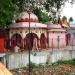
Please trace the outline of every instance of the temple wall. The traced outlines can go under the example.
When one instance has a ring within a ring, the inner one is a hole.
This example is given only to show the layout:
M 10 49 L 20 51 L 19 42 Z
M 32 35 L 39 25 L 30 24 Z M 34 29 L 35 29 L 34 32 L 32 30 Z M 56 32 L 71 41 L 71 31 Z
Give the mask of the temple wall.
M 37 52 L 35 56 L 35 52 L 30 54 L 30 59 L 32 63 L 38 64 L 42 63 L 45 64 L 47 62 L 51 63 L 55 62 L 59 60 L 67 60 L 74 59 L 75 57 L 75 50 L 56 50 L 52 51 L 49 51 L 51 52 L 47 51 Z M 7 67 L 10 69 L 18 68 L 25 67 L 29 62 L 29 57 L 28 56 L 29 54 L 25 52 L 20 52 L 22 53 L 18 53 L 6 54 Z
M 6 55 L 6 59 L 8 64 L 7 64 L 9 69 L 19 68 L 24 67 L 27 65 L 28 65 L 29 61 L 29 54 L 25 52 L 21 53 L 14 53 Z M 34 54 L 36 53 L 32 54 L 32 52 L 30 56 L 32 58 L 30 58 L 32 63 L 40 64 L 41 63 L 46 63 L 47 57 L 47 55 L 50 53 L 45 54 L 44 52 L 43 54 L 38 52 L 37 53 L 36 57 Z
M 65 32 L 60 33 L 62 32 L 56 32 L 52 33 L 54 32 L 49 32 L 49 47 L 57 48 L 55 47 L 59 48 L 57 47 L 65 47 L 66 46 L 65 33 Z

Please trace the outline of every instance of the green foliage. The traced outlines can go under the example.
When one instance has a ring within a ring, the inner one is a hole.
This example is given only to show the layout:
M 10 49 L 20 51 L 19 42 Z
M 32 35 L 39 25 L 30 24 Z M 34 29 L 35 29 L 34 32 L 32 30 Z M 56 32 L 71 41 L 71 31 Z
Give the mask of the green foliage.
M 38 66 L 34 63 L 30 62 L 30 68 L 33 69 L 37 67 Z M 29 67 L 29 64 L 26 66 Z
M 49 65 L 49 63 L 50 62 L 46 61 L 46 65 Z
M 0 27 L 6 27 L 11 23 L 13 18 L 14 18 L 14 13 L 15 15 L 17 11 L 16 6 L 17 5 L 13 4 L 12 0 L 1 0 L 0 3 Z
M 0 27 L 8 27 L 8 26 L 12 21 L 12 20 L 17 18 L 20 11 L 21 13 L 23 9 L 23 4 L 25 3 L 26 5 L 27 0 L 1 0 L 0 3 Z M 37 15 L 40 21 L 44 23 L 45 22 L 49 21 L 49 18 L 47 13 L 43 12 L 42 13 L 42 9 L 46 10 L 47 12 L 54 13 L 53 10 L 56 9 L 55 13 L 56 12 L 60 9 L 61 9 L 62 5 L 64 5 L 67 0 L 48 0 L 42 1 L 42 2 L 41 4 L 39 0 L 37 4 L 37 1 L 33 0 L 31 0 L 31 4 L 32 6 L 31 7 L 33 8 L 31 8 L 33 12 Z M 71 0 L 72 2 L 71 3 L 75 2 L 73 1 L 75 0 Z
M 71 59 L 73 60 L 66 60 L 64 61 L 60 60 L 55 63 L 53 63 L 53 65 L 56 64 L 57 65 L 64 64 L 72 66 L 75 66 L 75 59 Z
M 49 17 L 48 14 L 42 11 L 41 10 L 41 9 L 36 8 L 35 10 L 34 8 L 34 13 L 38 16 L 39 20 L 40 21 L 44 23 L 49 21 Z
M 20 12 L 22 12 L 22 7 L 24 3 L 24 0 L 1 0 L 0 3 L 0 27 L 5 28 L 3 27 L 8 27 L 9 25 L 12 21 L 13 20 L 17 18 L 18 18 Z
M 53 7 L 57 9 L 57 12 L 62 6 L 63 5 L 64 5 L 67 0 L 46 0 L 45 4 L 44 2 L 45 7 L 47 10 L 48 11 L 52 9 Z
M 40 21 L 44 23 L 49 21 L 49 19 L 48 14 L 41 11 L 39 17 L 38 15 L 39 21 Z

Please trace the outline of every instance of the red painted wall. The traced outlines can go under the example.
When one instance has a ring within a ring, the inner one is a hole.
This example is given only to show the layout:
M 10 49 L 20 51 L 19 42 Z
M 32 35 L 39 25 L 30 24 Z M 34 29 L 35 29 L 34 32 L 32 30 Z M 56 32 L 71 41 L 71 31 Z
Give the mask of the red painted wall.
M 0 38 L 0 53 L 3 53 L 4 51 L 4 39 L 2 38 Z

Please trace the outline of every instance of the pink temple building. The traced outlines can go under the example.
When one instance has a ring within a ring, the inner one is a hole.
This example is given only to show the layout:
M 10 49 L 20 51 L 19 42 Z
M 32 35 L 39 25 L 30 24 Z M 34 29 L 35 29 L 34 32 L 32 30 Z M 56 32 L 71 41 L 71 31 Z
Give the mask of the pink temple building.
M 58 48 L 62 48 L 66 46 L 66 38 L 65 40 L 66 36 L 66 30 L 65 30 L 59 25 L 52 24 L 48 24 L 48 34 L 49 40 L 48 38 L 49 46 L 49 47 Z
M 12 24 L 10 24 L 8 29 L 4 30 L 5 29 L 0 29 L 0 61 L 4 62 L 4 63 L 9 69 L 20 68 L 25 66 L 29 63 L 28 56 L 29 58 L 29 54 L 28 50 L 31 50 L 30 57 L 31 55 L 31 62 L 39 64 L 42 63 L 46 63 L 49 55 L 50 57 L 48 58 L 52 61 L 56 60 L 56 61 L 63 58 L 65 59 L 67 57 L 67 59 L 69 59 L 69 55 L 72 57 L 73 56 L 69 54 L 71 52 L 68 52 L 65 53 L 65 50 L 68 51 L 69 47 L 68 46 L 70 46 L 71 47 L 72 45 L 75 46 L 75 24 L 72 23 L 71 22 L 69 27 L 69 23 L 68 25 L 67 21 L 61 22 L 61 24 L 55 24 L 49 23 L 49 22 L 44 24 L 39 22 L 39 20 L 37 16 L 33 13 L 32 12 L 28 13 L 26 10 L 24 11 L 20 14 L 21 16 L 17 19 L 12 22 Z M 47 51 L 48 49 L 51 53 L 51 54 Z M 64 52 L 63 53 L 61 49 L 62 48 Z M 37 52 L 37 55 L 33 55 L 36 53 Z M 66 49 L 66 47 L 68 47 L 68 49 L 67 50 Z M 45 52 L 43 51 L 44 49 L 45 51 Z M 73 49 L 70 49 L 70 51 L 71 50 Z M 67 23 L 67 27 L 66 25 Z M 36 51 L 37 49 L 38 51 Z M 65 54 L 68 53 L 67 54 L 67 55 Z M 65 55 L 67 56 L 65 56 L 63 55 Z M 32 51 L 33 50 L 35 51 Z
M 18 19 L 14 22 L 16 23 L 13 23 L 9 26 L 10 30 L 9 31 L 9 35 L 11 40 L 10 44 L 13 49 L 16 45 L 17 43 L 20 47 L 21 48 L 22 48 L 26 50 L 28 49 L 28 45 L 31 45 L 31 50 L 33 47 L 33 42 L 35 37 L 37 40 L 37 47 L 42 49 L 45 48 L 46 48 L 47 40 L 47 25 L 45 24 L 39 23 L 38 17 L 34 14 L 32 13 L 30 13 L 30 34 L 29 31 L 29 14 L 26 12 L 22 12 L 22 14 L 21 18 Z
M 28 49 L 28 45 L 30 44 L 31 46 L 31 50 L 33 47 L 33 43 L 35 37 L 37 40 L 37 45 L 38 49 L 45 49 L 49 47 L 57 48 L 58 47 L 65 47 L 66 45 L 66 38 L 65 40 L 66 36 L 66 30 L 64 29 L 59 25 L 49 24 L 50 23 L 46 24 L 39 23 L 38 17 L 34 14 L 32 13 L 30 13 L 30 34 L 29 31 L 29 15 L 26 11 L 21 13 L 22 16 L 18 19 L 14 22 L 16 23 L 13 23 L 9 26 L 10 30 L 9 31 L 9 35 L 11 40 L 10 44 L 12 49 L 13 48 L 16 46 L 17 43 L 21 49 L 22 48 L 26 50 Z M 30 36 L 31 43 L 28 42 Z

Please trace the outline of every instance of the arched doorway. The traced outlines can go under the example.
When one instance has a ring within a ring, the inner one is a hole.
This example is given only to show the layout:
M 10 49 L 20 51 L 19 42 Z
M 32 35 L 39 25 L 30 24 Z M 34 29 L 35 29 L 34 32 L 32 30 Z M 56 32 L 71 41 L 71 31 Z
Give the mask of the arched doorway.
M 46 45 L 47 41 L 44 33 L 42 33 L 40 39 L 40 48 L 44 49 L 45 47 L 46 49 Z
M 28 33 L 25 38 L 24 46 L 26 46 L 24 48 L 28 50 L 32 50 L 34 45 L 34 40 L 36 37 L 37 41 L 37 46 L 38 44 L 38 38 L 37 34 L 33 33 Z
M 66 46 L 70 44 L 71 36 L 72 35 L 68 33 L 67 35 L 66 33 Z
M 75 33 L 72 33 L 72 37 L 73 35 L 72 40 L 72 45 L 75 46 Z
M 11 38 L 11 48 L 14 48 L 17 44 L 21 49 L 23 44 L 22 43 L 22 39 L 21 35 L 16 33 L 17 34 L 14 34 Z

